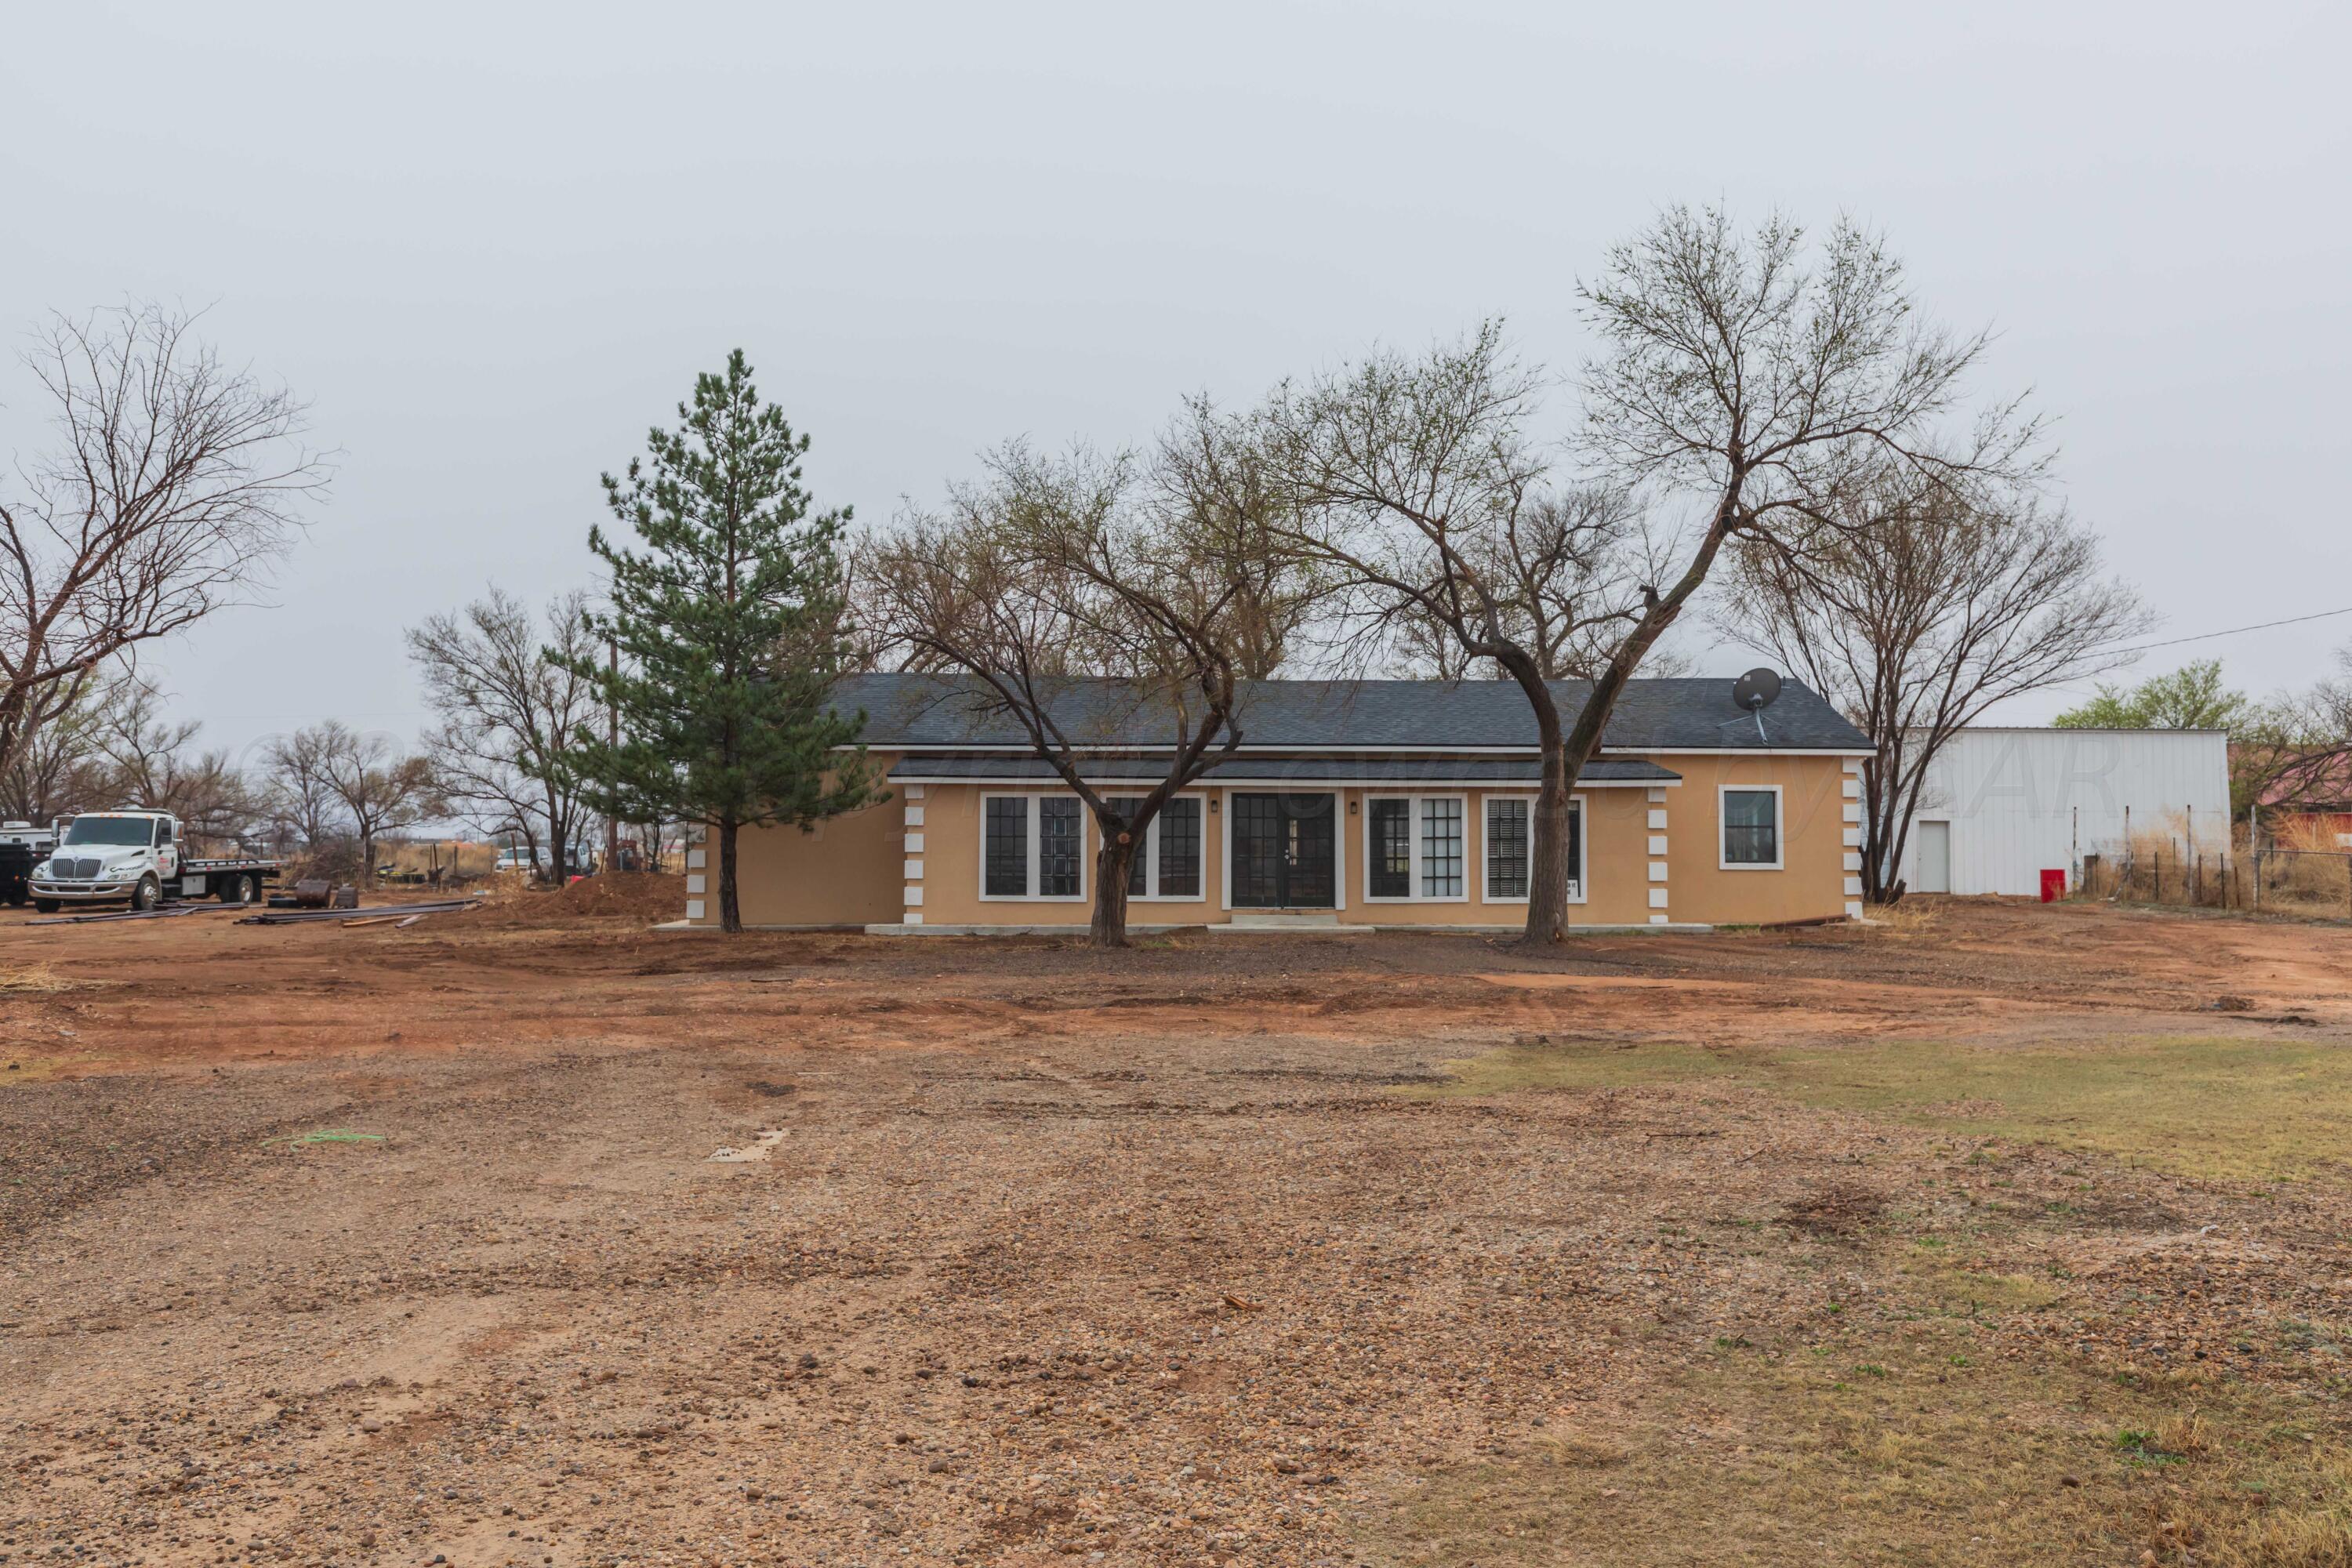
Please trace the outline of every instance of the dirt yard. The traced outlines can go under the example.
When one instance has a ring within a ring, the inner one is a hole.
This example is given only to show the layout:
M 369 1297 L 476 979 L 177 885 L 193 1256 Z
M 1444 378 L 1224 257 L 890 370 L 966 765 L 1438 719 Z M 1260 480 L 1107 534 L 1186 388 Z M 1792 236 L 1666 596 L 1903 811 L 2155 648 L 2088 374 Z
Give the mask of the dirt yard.
M 399 929 L 250 928 L 226 917 L 37 929 L 0 912 L 0 1562 L 24 1563 L 876 1564 L 2351 1563 L 2352 931 L 2091 909 L 1979 904 L 1915 912 L 1886 929 L 1587 939 L 1548 959 L 1457 936 L 1184 936 L 1110 956 L 1051 942 L 651 933 L 623 915 L 475 912 Z

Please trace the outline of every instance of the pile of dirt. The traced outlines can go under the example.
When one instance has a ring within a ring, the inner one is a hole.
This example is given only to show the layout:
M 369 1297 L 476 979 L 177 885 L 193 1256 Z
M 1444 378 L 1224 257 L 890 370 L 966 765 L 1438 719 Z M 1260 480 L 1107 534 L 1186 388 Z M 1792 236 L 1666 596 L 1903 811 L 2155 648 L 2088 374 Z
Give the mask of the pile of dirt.
M 685 912 L 686 879 L 682 875 L 624 872 L 583 878 L 560 889 L 527 889 L 495 899 L 491 911 L 496 923 L 532 927 L 569 925 L 584 921 L 622 921 L 645 926 L 681 918 Z

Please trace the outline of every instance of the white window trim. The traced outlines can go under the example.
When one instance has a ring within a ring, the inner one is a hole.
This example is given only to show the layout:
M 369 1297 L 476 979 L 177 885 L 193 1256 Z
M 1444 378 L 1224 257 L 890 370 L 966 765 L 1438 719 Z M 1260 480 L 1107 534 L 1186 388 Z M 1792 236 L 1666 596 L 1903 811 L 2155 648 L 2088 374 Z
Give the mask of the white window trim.
M 1728 871 L 1777 871 L 1784 869 L 1787 851 L 1783 787 L 1776 784 L 1725 784 L 1718 785 L 1717 831 L 1718 869 Z M 1776 858 L 1770 862 L 1730 862 L 1727 857 L 1726 831 L 1727 827 L 1725 797 L 1731 792 L 1750 793 L 1770 793 L 1774 798 L 1773 816 Z
M 1086 823 L 1090 815 L 1074 792 L 1050 791 L 985 791 L 981 794 L 977 895 L 983 901 L 1055 903 L 1083 903 L 1088 901 L 1089 854 Z M 1027 802 L 1025 821 L 1026 887 L 1033 889 L 1038 887 L 1042 837 L 1039 828 L 1040 815 L 1037 803 L 1045 797 L 1078 801 L 1081 830 L 1077 892 L 1074 895 L 1042 895 L 1033 891 L 1016 895 L 992 894 L 987 890 L 989 835 L 988 823 L 988 801 L 999 798 L 1020 799 Z
M 1365 902 L 1379 904 L 1434 903 L 1469 903 L 1470 875 L 1467 861 L 1475 848 L 1483 856 L 1483 837 L 1474 838 L 1468 795 L 1455 791 L 1410 792 L 1385 790 L 1366 792 L 1362 797 L 1360 837 L 1366 869 Z M 1430 895 L 1421 891 L 1424 872 L 1423 801 L 1454 800 L 1462 806 L 1464 868 L 1461 894 Z M 1382 800 L 1408 801 L 1409 858 L 1412 892 L 1404 896 L 1375 896 L 1370 892 L 1373 855 L 1370 839 L 1373 803 Z
M 1591 824 L 1587 796 L 1580 792 L 1570 795 L 1570 805 L 1580 815 L 1581 830 L 1578 837 L 1578 858 L 1570 872 L 1572 889 L 1564 901 L 1573 905 L 1588 902 L 1587 867 L 1589 863 Z M 1495 895 L 1490 890 L 1491 862 L 1486 852 L 1486 836 L 1489 830 L 1483 803 L 1480 808 L 1480 898 L 1483 902 L 1518 905 L 1528 904 L 1528 898 Z M 1486 801 L 1517 799 L 1529 803 L 1528 858 L 1530 884 L 1532 879 L 1533 820 L 1536 795 L 1513 792 L 1490 792 L 1482 798 Z
M 1135 851 L 1146 857 L 1147 892 L 1129 895 L 1129 901 L 1194 903 L 1207 901 L 1206 880 L 1209 831 L 1211 817 L 1204 792 L 1181 791 L 1167 801 L 1147 826 L 1144 842 Z M 1196 882 L 1200 890 L 1194 893 L 1166 895 L 1160 891 L 1160 862 L 1159 853 L 1160 824 L 1168 805 L 1179 800 L 1199 802 L 1199 830 L 1196 849 Z M 1118 791 L 1105 791 L 1106 800 L 1140 800 L 1144 796 Z

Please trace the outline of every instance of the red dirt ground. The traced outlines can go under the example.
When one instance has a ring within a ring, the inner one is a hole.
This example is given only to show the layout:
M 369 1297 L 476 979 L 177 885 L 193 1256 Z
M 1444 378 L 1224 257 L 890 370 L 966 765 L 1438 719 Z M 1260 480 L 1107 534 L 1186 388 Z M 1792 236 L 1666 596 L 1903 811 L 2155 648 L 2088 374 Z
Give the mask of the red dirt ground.
M 1470 937 L 1181 935 L 1108 955 L 1058 942 L 660 932 L 569 908 L 436 916 L 413 928 L 242 927 L 229 916 L 40 929 L 0 917 L 0 1562 L 363 1563 L 1391 1562 L 1399 1503 L 1428 1475 L 1517 1449 L 1571 1421 L 1650 1412 L 1708 1337 L 1816 1311 L 1821 1249 L 1929 1173 L 1966 1188 L 1937 1135 L 1693 1087 L 1428 1099 L 1455 1060 L 1524 1040 L 1729 1045 L 2226 1033 L 2340 1037 L 2352 1025 L 2351 937 L 2336 929 L 1983 903 L 1897 929 L 1586 939 L 1540 958 Z M 2338 1213 L 2261 1210 L 2281 1298 L 2347 1272 Z M 2115 1191 L 2170 1232 L 2251 1221 L 2242 1194 L 2124 1172 Z M 1775 1239 L 1763 1252 L 1688 1252 L 1658 1237 L 1696 1215 L 1729 1215 Z M 781 1132 L 762 1159 L 712 1163 L 766 1129 Z M 1710 1561 L 1630 1547 L 1591 1561 Z M 1764 1546 L 1739 1561 L 1847 1560 Z M 2056 1193 L 2056 1162 L 2007 1176 Z

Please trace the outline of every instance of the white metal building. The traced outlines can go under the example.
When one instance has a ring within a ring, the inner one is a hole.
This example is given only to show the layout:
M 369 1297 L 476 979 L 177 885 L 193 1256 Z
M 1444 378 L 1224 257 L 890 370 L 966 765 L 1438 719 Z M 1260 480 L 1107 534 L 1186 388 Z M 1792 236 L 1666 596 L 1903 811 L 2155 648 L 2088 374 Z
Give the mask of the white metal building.
M 2145 847 L 2169 841 L 2177 854 L 2221 855 L 2231 841 L 2227 732 L 2217 731 L 2136 731 L 1983 727 L 1956 733 L 1933 764 L 1909 836 L 1902 871 L 1911 891 L 2035 895 L 2043 868 L 2063 868 L 2073 887 L 2084 855 L 2119 855 L 2127 833 Z

